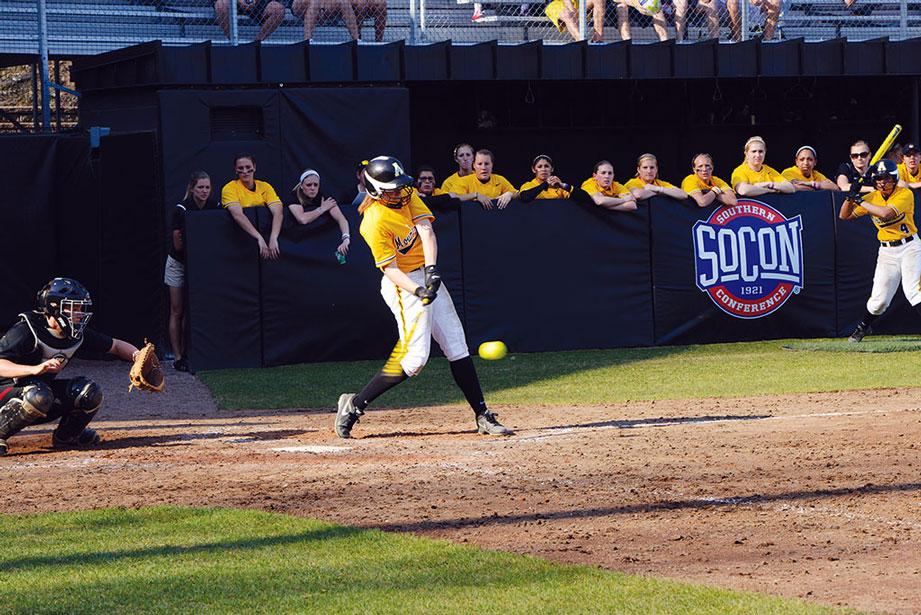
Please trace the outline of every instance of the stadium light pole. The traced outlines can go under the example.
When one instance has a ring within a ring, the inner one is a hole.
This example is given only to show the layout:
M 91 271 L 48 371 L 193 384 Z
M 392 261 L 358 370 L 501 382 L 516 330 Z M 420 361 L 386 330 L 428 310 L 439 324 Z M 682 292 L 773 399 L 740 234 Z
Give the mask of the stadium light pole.
M 42 132 L 50 132 L 51 128 L 51 115 L 49 93 L 49 82 L 47 36 L 46 5 L 45 0 L 37 0 L 38 15 L 39 45 L 41 90 L 42 112 Z

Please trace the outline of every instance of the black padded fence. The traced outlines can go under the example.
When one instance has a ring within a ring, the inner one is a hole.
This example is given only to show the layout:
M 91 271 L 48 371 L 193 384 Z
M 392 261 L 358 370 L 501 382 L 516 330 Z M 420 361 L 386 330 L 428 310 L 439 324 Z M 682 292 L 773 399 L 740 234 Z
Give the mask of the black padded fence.
M 738 209 L 699 209 L 691 203 L 659 197 L 641 203 L 636 213 L 616 213 L 567 201 L 514 202 L 504 211 L 486 211 L 469 204 L 435 213 L 441 267 L 473 350 L 482 341 L 502 338 L 513 352 L 522 352 L 847 335 L 862 315 L 871 288 L 878 244 L 868 219 L 843 222 L 836 217 L 843 195 L 823 191 L 742 200 Z M 397 338 L 395 324 L 379 294 L 380 276 L 358 231 L 360 220 L 352 207 L 344 207 L 354 239 L 346 265 L 338 265 L 333 255 L 340 231 L 330 220 L 300 227 L 286 214 L 279 261 L 260 261 L 255 242 L 241 232 L 225 212 L 207 212 L 189 218 L 188 243 L 192 367 L 199 369 L 386 357 Z M 875 329 L 881 333 L 917 333 L 921 327 L 917 315 L 900 295 Z M 722 263 L 722 280 L 703 291 L 698 285 L 709 263 Z M 708 226 L 725 246 L 738 246 L 737 253 L 716 255 L 716 245 L 701 225 Z M 247 212 L 263 232 L 268 232 L 270 213 L 263 209 Z M 755 275 L 757 269 L 762 277 L 748 282 L 730 277 Z
M 0 139 L 0 160 L 16 187 L 0 196 L 0 226 L 4 235 L 0 245 L 0 331 L 15 323 L 17 314 L 34 308 L 37 291 L 53 276 L 76 277 L 89 289 L 95 304 L 91 327 L 137 344 L 145 338 L 160 339 L 164 331 L 162 278 L 165 253 L 163 242 L 163 220 L 158 173 L 150 161 L 158 159 L 156 136 L 151 132 L 105 136 L 96 149 L 92 149 L 87 136 L 6 136 Z

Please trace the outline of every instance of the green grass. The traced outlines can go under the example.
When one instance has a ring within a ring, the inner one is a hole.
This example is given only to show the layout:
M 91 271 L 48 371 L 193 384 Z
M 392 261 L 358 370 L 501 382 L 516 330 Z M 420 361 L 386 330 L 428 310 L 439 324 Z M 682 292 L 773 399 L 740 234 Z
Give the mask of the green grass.
M 848 345 L 842 340 L 808 340 L 815 345 L 812 352 L 791 352 L 783 347 L 807 342 L 800 340 L 778 340 L 766 342 L 528 354 L 513 354 L 500 362 L 475 359 L 486 396 L 490 404 L 529 405 L 595 405 L 633 400 L 677 399 L 919 386 L 917 375 L 912 369 L 880 369 L 880 356 L 869 352 L 839 352 Z M 221 408 L 229 409 L 314 408 L 333 407 L 340 393 L 357 391 L 382 367 L 382 360 L 347 363 L 306 364 L 263 369 L 202 372 L 198 374 L 212 392 Z M 444 359 L 433 359 L 421 374 L 374 401 L 376 407 L 408 407 L 464 403 Z M 876 338 L 849 346 L 905 346 L 904 338 Z M 897 357 L 900 366 L 921 364 L 921 350 L 907 350 Z
M 830 611 L 803 602 L 607 572 L 592 567 L 557 565 L 535 558 L 481 550 L 434 540 L 337 526 L 306 519 L 263 512 L 158 507 L 138 510 L 114 509 L 29 516 L 0 516 L 0 579 L 0 611 L 7 613 L 205 613 L 209 612 L 312 613 L 589 613 L 825 613 Z

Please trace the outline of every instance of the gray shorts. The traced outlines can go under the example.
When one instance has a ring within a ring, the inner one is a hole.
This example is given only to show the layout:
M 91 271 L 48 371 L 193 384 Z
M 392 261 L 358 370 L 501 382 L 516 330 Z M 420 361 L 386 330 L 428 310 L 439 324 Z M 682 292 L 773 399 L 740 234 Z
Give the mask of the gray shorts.
M 164 281 L 166 285 L 171 287 L 180 288 L 184 286 L 184 264 L 178 261 L 171 256 L 167 256 L 165 268 Z

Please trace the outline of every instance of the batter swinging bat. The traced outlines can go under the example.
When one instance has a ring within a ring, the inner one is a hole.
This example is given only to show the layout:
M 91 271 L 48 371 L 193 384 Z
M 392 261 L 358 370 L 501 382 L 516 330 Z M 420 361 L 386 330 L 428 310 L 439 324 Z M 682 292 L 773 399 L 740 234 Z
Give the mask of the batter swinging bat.
M 892 129 L 886 138 L 875 153 L 869 163 L 869 167 L 871 167 L 884 157 L 892 146 L 896 138 L 902 130 L 902 125 L 896 124 Z

